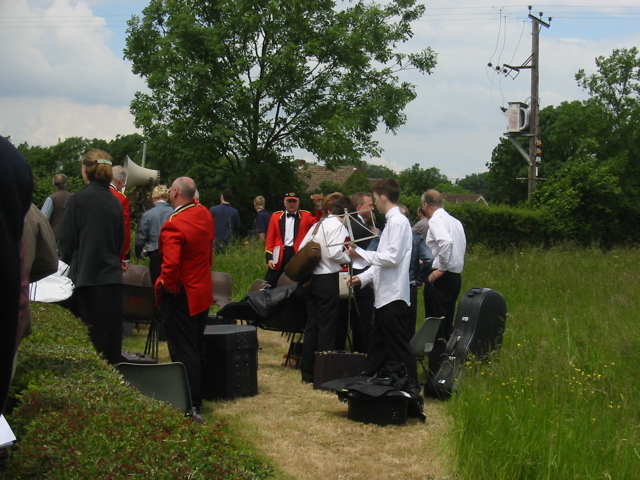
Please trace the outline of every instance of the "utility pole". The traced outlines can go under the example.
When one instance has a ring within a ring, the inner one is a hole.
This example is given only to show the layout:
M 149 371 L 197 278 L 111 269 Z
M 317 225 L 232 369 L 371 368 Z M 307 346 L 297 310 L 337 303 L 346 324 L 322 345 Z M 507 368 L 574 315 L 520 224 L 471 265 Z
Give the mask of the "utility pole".
M 539 136 L 539 34 L 541 25 L 549 28 L 550 24 L 529 13 L 528 17 L 532 20 L 532 45 L 531 68 L 531 101 L 529 121 L 530 133 L 529 157 L 528 192 L 528 200 L 531 200 L 532 195 L 536 188 L 537 184 L 538 165 L 540 161 L 539 152 L 539 147 L 541 143 Z M 532 7 L 529 7 L 530 12 Z M 542 16 L 542 11 L 539 15 Z
M 498 67 L 495 69 L 507 75 L 513 71 L 518 73 L 523 69 L 529 69 L 531 73 L 531 84 L 530 107 L 528 113 L 521 108 L 525 105 L 520 102 L 510 102 L 509 109 L 502 109 L 510 119 L 509 131 L 505 135 L 514 145 L 529 165 L 528 176 L 528 200 L 531 200 L 532 195 L 536 188 L 538 177 L 538 166 L 540 162 L 540 151 L 541 141 L 539 137 L 539 36 L 541 25 L 549 29 L 551 18 L 546 22 L 530 13 L 528 17 L 532 22 L 532 54 L 521 66 L 513 66 L 504 64 L 502 68 Z M 529 137 L 529 151 L 525 151 L 516 140 L 517 137 Z M 529 5 L 529 13 L 533 8 Z M 541 18 L 543 13 L 539 12 Z M 515 127 L 512 125 L 515 120 Z

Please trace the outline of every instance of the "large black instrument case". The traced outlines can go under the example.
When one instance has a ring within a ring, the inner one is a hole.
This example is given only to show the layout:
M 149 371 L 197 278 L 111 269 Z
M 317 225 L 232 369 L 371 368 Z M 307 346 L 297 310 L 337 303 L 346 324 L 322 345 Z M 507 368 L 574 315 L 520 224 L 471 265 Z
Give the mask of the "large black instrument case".
M 493 351 L 499 349 L 502 342 L 507 317 L 506 303 L 502 295 L 498 292 L 489 288 L 474 287 L 465 292 L 459 304 L 454 325 L 454 330 L 447 346 L 447 353 L 458 358 L 465 358 L 468 354 L 480 358 L 484 358 Z
M 367 358 L 366 354 L 360 353 L 353 353 L 345 351 L 326 351 L 322 352 L 315 352 L 314 367 L 314 377 L 313 389 L 327 389 L 321 386 L 326 382 L 331 380 L 354 377 L 365 371 L 367 367 Z
M 462 374 L 462 368 L 467 359 L 471 356 L 481 360 L 487 359 L 490 353 L 498 349 L 501 345 L 506 322 L 507 311 L 505 299 L 500 293 L 489 288 L 474 287 L 465 292 L 459 303 L 452 334 L 448 341 L 440 368 L 431 375 L 425 386 L 424 395 L 434 397 L 443 400 L 449 398 L 456 386 L 455 384 Z

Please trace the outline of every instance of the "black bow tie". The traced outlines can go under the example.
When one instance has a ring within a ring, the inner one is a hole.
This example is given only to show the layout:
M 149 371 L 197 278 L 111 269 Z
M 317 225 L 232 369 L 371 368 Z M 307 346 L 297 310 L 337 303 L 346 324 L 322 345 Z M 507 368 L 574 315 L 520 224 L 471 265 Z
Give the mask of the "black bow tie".
M 296 214 L 294 213 L 287 213 L 287 217 L 295 218 L 296 216 Z

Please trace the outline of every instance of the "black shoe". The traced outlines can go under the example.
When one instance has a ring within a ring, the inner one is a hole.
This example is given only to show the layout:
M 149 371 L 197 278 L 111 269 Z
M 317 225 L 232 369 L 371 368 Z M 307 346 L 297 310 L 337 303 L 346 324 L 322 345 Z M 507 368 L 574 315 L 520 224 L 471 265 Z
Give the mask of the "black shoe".
M 205 420 L 200 413 L 198 408 L 197 407 L 193 407 L 192 409 L 186 416 L 190 417 L 195 421 L 198 423 L 202 424 L 206 423 Z

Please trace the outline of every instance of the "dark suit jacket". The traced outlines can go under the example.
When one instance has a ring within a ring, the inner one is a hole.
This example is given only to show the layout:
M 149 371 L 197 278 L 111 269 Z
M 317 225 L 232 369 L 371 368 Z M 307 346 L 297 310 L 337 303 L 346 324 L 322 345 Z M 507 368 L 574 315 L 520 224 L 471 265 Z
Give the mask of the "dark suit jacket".
M 358 215 L 354 216 L 351 216 L 351 228 L 354 236 L 354 240 L 358 240 L 362 238 L 371 237 L 372 233 L 368 229 L 362 222 Z M 369 239 L 357 242 L 356 245 L 366 250 L 370 243 L 372 239 Z
M 179 208 L 164 224 L 160 232 L 159 249 L 162 260 L 161 274 L 156 283 L 156 289 L 163 287 L 170 292 L 177 293 L 184 288 L 189 306 L 189 314 L 193 316 L 209 309 L 213 302 L 212 280 L 211 271 L 213 260 L 214 222 L 210 212 L 202 204 L 190 203 Z
M 122 206 L 110 192 L 109 184 L 97 181 L 93 181 L 69 198 L 57 238 L 59 256 L 62 261 L 70 265 L 69 276 L 77 287 L 116 284 L 122 284 L 121 255 L 124 238 L 124 223 Z

